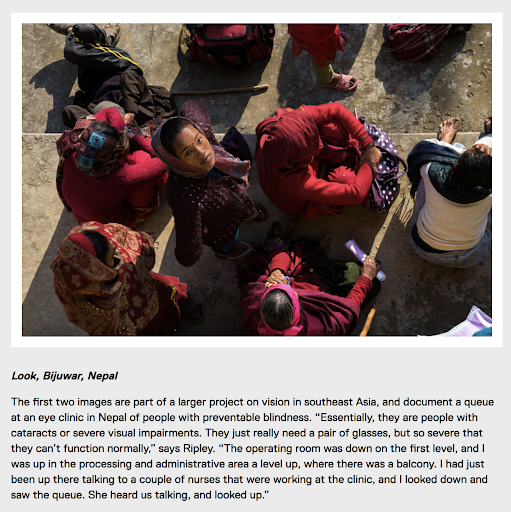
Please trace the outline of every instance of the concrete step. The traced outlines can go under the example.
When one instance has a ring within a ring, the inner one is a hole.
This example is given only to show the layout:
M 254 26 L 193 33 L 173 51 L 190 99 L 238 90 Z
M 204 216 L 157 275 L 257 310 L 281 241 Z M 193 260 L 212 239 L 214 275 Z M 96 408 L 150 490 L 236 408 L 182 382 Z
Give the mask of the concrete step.
M 400 196 L 390 213 L 380 215 L 361 207 L 348 207 L 342 215 L 306 220 L 296 231 L 297 236 L 321 236 L 327 232 L 334 234 L 330 258 L 350 259 L 343 243 L 353 237 L 366 252 L 379 256 L 388 277 L 383 285 L 376 316 L 371 331 L 371 335 L 401 335 L 432 334 L 445 331 L 463 319 L 474 303 L 491 316 L 491 260 L 469 270 L 444 269 L 425 262 L 414 254 L 408 240 L 408 223 L 413 204 L 409 196 L 407 179 L 403 176 Z M 23 331 L 25 335 L 81 335 L 86 334 L 68 321 L 53 290 L 53 275 L 49 267 L 63 238 L 76 223 L 75 217 L 64 209 L 55 189 L 55 173 L 58 161 L 55 144 L 60 134 L 24 133 L 23 138 L 23 198 L 22 202 L 23 236 Z M 177 276 L 190 285 L 193 294 L 204 301 L 208 310 L 206 320 L 198 326 L 183 321 L 179 335 L 245 335 L 249 332 L 242 325 L 242 311 L 238 305 L 240 293 L 236 283 L 236 263 L 215 258 L 212 251 L 206 249 L 200 261 L 189 269 L 176 263 L 174 254 L 173 217 L 170 209 L 165 203 L 154 217 L 142 224 L 139 229 L 152 233 L 156 243 L 156 271 Z M 289 217 L 269 202 L 260 187 L 255 166 L 251 169 L 249 194 L 256 200 L 267 206 L 271 220 L 257 223 L 246 223 L 241 226 L 241 239 L 262 243 L 273 220 L 287 221 Z M 434 137 L 434 133 L 389 133 L 403 159 L 418 141 Z M 478 139 L 479 133 L 458 133 L 457 140 L 468 147 Z M 245 137 L 253 153 L 255 148 L 255 134 L 246 134 Z M 411 304 L 422 304 L 420 312 Z M 461 280 L 451 287 L 453 277 Z

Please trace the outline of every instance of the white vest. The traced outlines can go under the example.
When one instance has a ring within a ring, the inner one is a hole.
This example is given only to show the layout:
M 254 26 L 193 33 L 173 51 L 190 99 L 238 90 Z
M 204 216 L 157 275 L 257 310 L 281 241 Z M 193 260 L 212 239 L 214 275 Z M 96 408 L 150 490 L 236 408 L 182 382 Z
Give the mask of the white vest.
M 442 196 L 434 187 L 429 178 L 428 171 L 430 163 L 422 166 L 420 172 L 425 184 L 425 203 L 418 216 L 417 228 L 420 238 L 432 248 L 444 251 L 453 251 L 470 249 L 476 246 L 483 236 L 486 228 L 488 214 L 492 206 L 492 196 L 490 195 L 478 202 L 469 204 L 459 204 L 451 201 Z

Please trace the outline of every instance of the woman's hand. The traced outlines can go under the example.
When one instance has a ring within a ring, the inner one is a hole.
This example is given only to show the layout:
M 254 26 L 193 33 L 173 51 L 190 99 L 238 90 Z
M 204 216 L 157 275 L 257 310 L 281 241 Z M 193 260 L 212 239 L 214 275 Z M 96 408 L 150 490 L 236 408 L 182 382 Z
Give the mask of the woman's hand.
M 375 278 L 378 272 L 382 268 L 381 264 L 374 260 L 372 260 L 368 257 L 366 257 L 360 271 L 360 275 L 363 275 L 367 277 L 372 280 Z
M 288 280 L 286 278 L 283 273 L 279 269 L 275 269 L 268 277 L 267 279 L 267 283 L 271 285 L 280 284 L 289 284 Z
M 359 167 L 364 163 L 368 163 L 372 169 L 373 175 L 373 179 L 376 177 L 378 166 L 380 160 L 382 155 L 379 149 L 373 146 L 367 148 L 363 151 L 359 160 Z
M 492 148 L 491 148 L 485 144 L 477 144 L 473 147 L 476 149 L 478 149 L 483 152 L 487 154 L 488 156 L 492 157 Z

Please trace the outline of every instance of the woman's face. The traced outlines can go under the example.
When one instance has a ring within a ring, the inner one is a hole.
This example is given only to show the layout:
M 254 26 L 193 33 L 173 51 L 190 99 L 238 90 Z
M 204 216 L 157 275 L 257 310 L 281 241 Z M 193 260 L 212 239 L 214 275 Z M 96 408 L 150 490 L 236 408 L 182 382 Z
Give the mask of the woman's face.
M 173 142 L 173 147 L 175 154 L 179 159 L 188 164 L 204 170 L 204 174 L 210 171 L 215 166 L 215 156 L 210 144 L 206 137 L 193 126 L 190 125 L 181 130 Z

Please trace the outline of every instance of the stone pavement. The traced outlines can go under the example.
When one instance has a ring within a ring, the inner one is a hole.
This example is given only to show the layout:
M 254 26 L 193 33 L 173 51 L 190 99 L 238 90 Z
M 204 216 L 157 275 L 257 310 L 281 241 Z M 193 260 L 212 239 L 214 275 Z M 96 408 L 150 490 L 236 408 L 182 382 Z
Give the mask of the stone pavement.
M 179 108 L 188 99 L 200 99 L 208 107 L 215 132 L 222 135 L 233 125 L 245 136 L 252 150 L 255 146 L 255 126 L 278 108 L 337 101 L 389 132 L 403 159 L 418 141 L 435 136 L 438 125 L 445 117 L 460 116 L 464 124 L 456 140 L 468 146 L 477 140 L 485 117 L 492 114 L 492 53 L 491 24 L 473 25 L 468 34 L 447 40 L 433 62 L 415 64 L 397 61 L 382 49 L 382 24 L 339 25 L 351 38 L 343 53 L 338 52 L 333 69 L 358 76 L 360 82 L 355 92 L 345 93 L 320 87 L 317 83 L 307 54 L 293 55 L 286 25 L 277 24 L 273 57 L 256 63 L 244 72 L 208 66 L 205 62 L 185 60 L 178 52 L 179 24 L 124 24 L 119 44 L 140 64 L 149 83 L 168 87 L 171 92 L 205 90 L 268 84 L 266 92 L 174 97 Z M 62 207 L 55 188 L 55 172 L 58 160 L 54 143 L 65 128 L 60 118 L 63 107 L 71 102 L 76 88 L 76 68 L 63 58 L 64 38 L 43 24 L 23 24 L 23 142 L 23 261 L 23 335 L 69 336 L 86 334 L 68 321 L 53 291 L 53 277 L 49 266 L 61 241 L 77 220 Z M 379 215 L 360 206 L 348 207 L 342 215 L 304 220 L 293 235 L 320 237 L 329 231 L 334 237 L 329 257 L 347 260 L 352 259 L 343 244 L 353 237 L 362 248 L 381 261 L 387 278 L 383 284 L 370 332 L 370 336 L 425 335 L 444 332 L 464 319 L 474 304 L 491 316 L 491 258 L 469 270 L 449 269 L 429 264 L 414 254 L 409 242 L 409 221 L 413 204 L 408 193 L 408 180 L 403 176 L 399 196 L 389 213 Z M 240 293 L 236 283 L 236 263 L 217 259 L 207 247 L 198 263 L 190 269 L 180 266 L 174 258 L 173 212 L 165 205 L 138 229 L 152 233 L 156 243 L 157 262 L 154 270 L 179 276 L 207 306 L 207 317 L 199 326 L 183 321 L 178 335 L 246 336 L 249 332 L 242 324 L 242 311 L 238 305 Z M 255 164 L 250 173 L 250 195 L 267 206 L 270 216 L 268 221 L 242 224 L 240 239 L 262 243 L 273 220 L 288 221 L 289 217 L 269 202 L 260 188 Z M 354 334 L 359 333 L 367 315 L 366 309 Z

